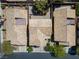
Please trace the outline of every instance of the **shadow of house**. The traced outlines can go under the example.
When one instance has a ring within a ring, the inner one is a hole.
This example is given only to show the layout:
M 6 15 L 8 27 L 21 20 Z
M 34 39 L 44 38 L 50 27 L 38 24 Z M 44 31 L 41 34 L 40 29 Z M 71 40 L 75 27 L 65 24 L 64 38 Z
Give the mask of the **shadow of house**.
M 79 0 L 66 0 L 69 2 L 77 2 Z
M 51 37 L 51 42 L 54 42 L 54 34 L 52 32 Z
M 52 4 L 55 6 L 52 8 L 56 9 L 54 8 L 58 8 L 62 6 L 62 4 Z
M 2 2 L 6 2 L 8 0 L 0 0 Z
M 4 21 L 1 20 L 0 23 L 0 28 L 4 23 Z
M 0 29 L 3 24 L 4 26 L 4 22 L 7 20 L 5 19 L 3 19 L 0 15 Z
M 76 45 L 79 46 L 79 16 L 77 19 L 76 31 Z

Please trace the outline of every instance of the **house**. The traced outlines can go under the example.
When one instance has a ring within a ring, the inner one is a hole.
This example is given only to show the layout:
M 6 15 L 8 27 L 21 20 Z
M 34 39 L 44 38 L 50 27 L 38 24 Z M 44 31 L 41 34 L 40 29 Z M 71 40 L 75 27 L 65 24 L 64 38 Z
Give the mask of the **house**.
M 28 4 L 30 3 L 26 3 L 27 0 L 6 0 L 4 3 L 6 6 L 3 10 L 4 17 L 3 15 L 3 17 L 5 21 L 3 25 L 3 29 L 6 29 L 6 31 L 3 31 L 3 40 L 7 41 L 10 40 L 12 45 L 17 49 L 13 51 L 16 52 L 26 52 L 26 50 L 28 46 L 28 44 L 33 47 L 34 52 L 42 52 L 44 51 L 44 47 L 45 47 L 48 41 L 49 38 L 50 40 L 52 33 L 52 27 L 54 27 L 54 39 L 51 39 L 55 41 L 50 43 L 53 43 L 58 42 L 59 44 L 71 47 L 71 46 L 75 46 L 76 44 L 76 36 L 75 32 L 76 34 L 75 30 L 76 32 L 75 17 L 76 17 L 75 14 L 75 9 L 71 7 L 74 5 L 64 5 L 57 7 L 59 6 L 54 6 L 53 9 L 54 7 L 54 12 L 52 12 L 53 14 L 54 20 L 53 18 L 54 22 L 54 25 L 52 25 L 52 19 L 50 17 L 50 7 L 47 14 L 43 16 L 38 15 L 34 15 L 32 12 L 32 7 L 34 6 L 30 5 Z M 29 1 L 27 2 L 32 1 L 37 1 L 35 0 L 28 0 Z M 42 0 L 38 0 L 40 1 Z M 7 1 L 9 2 L 6 2 Z
M 7 7 L 3 10 L 4 13 L 4 17 L 6 20 L 4 24 L 4 29 L 6 29 L 5 37 L 4 40 L 10 40 L 12 45 L 14 46 L 18 46 L 17 47 L 18 50 L 22 49 L 22 51 L 25 51 L 27 50 L 25 49 L 27 45 L 27 9 L 26 9 L 23 7 L 24 8 L 20 7 L 22 8 L 18 7 L 12 7 L 14 8 L 9 7 L 11 8 Z M 23 49 L 24 49 L 25 50 L 23 50 Z
M 75 46 L 76 44 L 76 33 L 75 35 L 76 31 L 75 18 L 76 18 L 75 14 L 75 10 L 74 8 L 73 10 L 71 5 L 67 6 L 62 6 L 55 8 L 54 13 L 54 40 L 58 42 L 60 43 L 58 44 L 61 44 L 66 45 L 72 47 L 70 46 Z
M 47 11 L 49 11 L 46 15 L 40 16 L 42 15 L 36 15 L 32 12 L 33 6 L 29 6 L 29 44 L 34 47 L 35 46 L 39 48 L 35 48 L 34 51 L 39 51 L 37 50 L 42 51 L 43 51 L 45 46 L 46 46 L 46 45 L 48 41 L 48 39 L 52 38 L 51 37 L 52 31 L 52 20 L 50 18 L 50 9 Z
M 52 26 L 51 19 L 30 19 L 29 23 L 30 21 L 30 27 L 29 25 L 30 29 L 29 27 L 30 35 L 29 34 L 30 38 L 29 41 L 30 39 L 29 43 L 30 42 L 29 44 L 32 46 L 38 46 L 41 51 L 42 51 L 42 50 L 46 45 L 48 41 L 48 39 L 50 39 L 52 31 Z
M 12 45 L 17 48 L 16 49 L 16 50 L 13 51 L 16 52 L 26 52 L 28 42 L 30 46 L 35 47 L 33 46 L 37 46 L 40 47 L 35 49 L 34 47 L 35 51 L 34 49 L 35 52 L 37 49 L 37 53 L 39 51 L 43 51 L 45 46 L 46 46 L 48 40 L 46 39 L 49 39 L 51 37 L 52 25 L 50 17 L 50 12 L 48 12 L 46 16 L 36 16 L 32 14 L 29 14 L 31 13 L 27 11 L 31 11 L 30 6 L 29 9 L 24 6 L 19 6 L 17 3 L 16 5 L 18 6 L 13 5 L 9 6 L 6 6 L 4 10 L 3 8 L 4 20 L 5 20 L 3 28 L 7 30 L 3 32 L 3 39 L 6 41 L 10 40 Z M 29 36 L 28 36 L 27 32 L 28 33 L 27 27 L 28 25 L 29 22 Z M 14 1 L 13 3 L 15 3 Z M 29 39 L 27 38 L 29 37 Z

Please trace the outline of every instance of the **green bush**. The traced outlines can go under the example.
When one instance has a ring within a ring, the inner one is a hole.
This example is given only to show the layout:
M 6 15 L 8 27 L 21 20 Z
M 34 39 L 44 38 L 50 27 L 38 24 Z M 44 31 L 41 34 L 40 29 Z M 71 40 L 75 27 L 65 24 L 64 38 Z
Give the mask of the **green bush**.
M 2 31 L 6 31 L 6 29 L 2 29 Z
M 13 53 L 13 49 L 10 41 L 4 41 L 2 47 L 3 47 L 3 51 L 5 55 L 9 55 Z
M 4 9 L 5 9 L 5 5 L 3 4 L 1 4 L 1 8 Z
M 50 42 L 49 44 L 48 42 L 45 48 L 44 47 L 45 51 L 49 51 L 52 52 L 53 50 L 53 46 L 50 46 Z
M 49 51 L 50 45 L 51 44 L 47 43 L 44 49 L 45 51 Z
M 55 44 L 52 46 L 51 47 L 49 43 L 48 42 L 45 48 L 45 50 L 50 52 L 53 56 L 58 57 L 64 57 L 66 53 L 65 54 L 64 47 L 61 45 L 55 45 Z
M 32 52 L 33 50 L 31 46 L 30 45 L 27 49 L 28 53 Z
M 64 57 L 66 53 L 65 52 L 64 47 L 61 45 L 54 45 L 54 56 L 59 57 Z

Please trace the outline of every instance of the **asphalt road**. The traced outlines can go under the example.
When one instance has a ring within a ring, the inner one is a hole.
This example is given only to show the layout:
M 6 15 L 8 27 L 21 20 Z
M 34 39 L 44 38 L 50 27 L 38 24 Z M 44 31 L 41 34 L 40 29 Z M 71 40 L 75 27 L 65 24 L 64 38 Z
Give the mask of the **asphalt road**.
M 53 57 L 48 53 L 16 53 L 12 55 L 7 57 L 1 58 L 4 59 L 79 59 L 79 56 L 73 55 L 69 55 L 62 58 L 59 58 Z

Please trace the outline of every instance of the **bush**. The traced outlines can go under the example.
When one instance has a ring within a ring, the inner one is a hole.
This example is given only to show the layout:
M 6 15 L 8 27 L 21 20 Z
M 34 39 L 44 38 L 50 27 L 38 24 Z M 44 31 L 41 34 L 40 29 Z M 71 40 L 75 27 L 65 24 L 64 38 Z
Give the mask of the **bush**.
M 5 5 L 3 4 L 1 4 L 1 8 L 4 9 L 5 9 Z
M 47 43 L 46 47 L 44 48 L 46 52 L 47 51 L 52 52 L 53 50 L 53 46 L 50 46 L 50 43 Z
M 33 50 L 31 46 L 30 45 L 27 49 L 28 53 L 32 52 Z
M 48 42 L 45 48 L 45 50 L 50 52 L 52 56 L 59 57 L 64 57 L 66 53 L 65 54 L 64 47 L 61 45 L 55 45 L 55 44 L 52 46 L 51 47 L 49 43 Z
M 6 31 L 6 29 L 2 29 L 2 31 Z
M 3 47 L 3 51 L 5 55 L 9 55 L 13 53 L 13 49 L 11 45 L 10 41 L 4 41 L 2 47 Z
M 64 47 L 61 45 L 54 45 L 54 56 L 57 57 L 64 57 L 66 53 L 65 52 Z
M 45 51 L 49 51 L 50 45 L 51 44 L 47 43 L 44 49 Z

